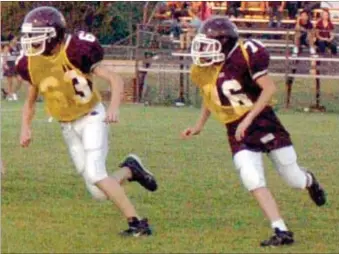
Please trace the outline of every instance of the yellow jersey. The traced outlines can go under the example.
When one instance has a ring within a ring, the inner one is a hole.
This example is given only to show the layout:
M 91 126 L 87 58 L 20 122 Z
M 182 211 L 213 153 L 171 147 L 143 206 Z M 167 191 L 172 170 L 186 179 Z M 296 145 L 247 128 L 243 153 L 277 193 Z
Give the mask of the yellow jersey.
M 253 40 L 245 40 L 247 41 L 237 43 L 224 62 L 205 67 L 200 67 L 196 65 L 192 65 L 190 72 L 191 79 L 194 84 L 199 87 L 203 100 L 204 104 L 209 110 L 221 123 L 226 124 L 233 122 L 239 119 L 252 109 L 254 104 L 260 95 L 262 89 L 257 85 L 256 80 L 267 73 L 269 61 L 269 54 L 265 48 L 260 42 Z
M 62 45 L 58 54 L 51 56 L 38 55 L 40 56 L 21 57 L 17 63 L 17 69 L 19 73 L 24 79 L 28 81 L 44 96 L 45 102 L 45 107 L 49 115 L 62 122 L 69 122 L 77 119 L 90 112 L 93 107 L 101 101 L 100 95 L 93 83 L 91 75 L 91 68 L 103 59 L 103 50 L 96 38 L 90 34 L 79 33 L 78 35 L 68 36 Z

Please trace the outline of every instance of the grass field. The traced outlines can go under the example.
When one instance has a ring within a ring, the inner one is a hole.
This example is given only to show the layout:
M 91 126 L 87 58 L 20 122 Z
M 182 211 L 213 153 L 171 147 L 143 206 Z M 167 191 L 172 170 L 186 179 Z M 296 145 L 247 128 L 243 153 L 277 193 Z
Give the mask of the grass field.
M 328 192 L 328 205 L 319 209 L 310 200 L 307 193 L 291 189 L 284 184 L 265 157 L 268 183 L 278 200 L 288 225 L 295 234 L 296 244 L 290 247 L 267 249 L 259 248 L 259 241 L 267 238 L 271 233 L 269 222 L 264 219 L 255 202 L 243 188 L 234 169 L 224 130 L 216 121 L 211 120 L 202 134 L 193 140 L 184 142 L 179 139 L 179 131 L 194 123 L 199 114 L 196 108 L 148 107 L 132 105 L 123 105 L 121 115 L 121 122 L 111 127 L 110 138 L 111 147 L 107 163 L 109 171 L 114 171 L 121 160 L 130 152 L 137 153 L 157 177 L 160 187 L 156 193 L 147 193 L 137 184 L 126 185 L 129 195 L 135 203 L 141 215 L 149 218 L 154 230 L 153 237 L 137 239 L 122 239 L 116 234 L 126 227 L 126 222 L 116 208 L 107 202 L 102 203 L 92 200 L 86 191 L 81 179 L 77 176 L 69 158 L 57 122 L 47 123 L 47 117 L 39 103 L 33 126 L 33 144 L 26 150 L 19 147 L 20 120 L 22 102 L 15 103 L 3 102 L 1 112 L 2 117 L 1 132 L 2 157 L 7 165 L 7 173 L 2 182 L 2 238 L 1 253 L 8 253 L 182 253 L 186 252 L 215 253 L 250 253 L 339 253 L 339 226 L 338 147 L 339 139 L 338 116 L 334 114 L 308 114 L 293 112 L 279 112 L 279 116 L 292 135 L 302 165 L 311 168 Z

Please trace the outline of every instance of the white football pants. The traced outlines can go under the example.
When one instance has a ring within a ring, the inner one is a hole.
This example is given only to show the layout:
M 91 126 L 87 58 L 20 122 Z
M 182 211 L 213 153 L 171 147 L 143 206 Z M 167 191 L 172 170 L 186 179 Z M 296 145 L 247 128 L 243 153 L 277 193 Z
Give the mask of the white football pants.
M 94 198 L 99 200 L 103 200 L 107 198 L 106 196 L 95 184 L 108 176 L 106 169 L 106 158 L 108 151 L 108 126 L 104 121 L 106 113 L 103 104 L 100 103 L 93 108 L 89 114 L 71 123 L 61 123 L 63 136 L 74 164 L 78 173 L 83 176 L 87 188 Z
M 301 169 L 297 163 L 297 156 L 293 146 L 289 146 L 278 149 L 271 151 L 268 156 L 273 163 L 276 169 L 280 175 L 287 183 L 289 185 L 294 188 L 302 189 L 306 188 L 307 182 L 307 177 L 306 172 Z M 250 191 L 266 186 L 266 182 L 263 163 L 262 156 L 262 152 L 255 152 L 247 150 L 242 150 L 235 154 L 234 159 L 234 164 L 240 175 L 243 185 Z

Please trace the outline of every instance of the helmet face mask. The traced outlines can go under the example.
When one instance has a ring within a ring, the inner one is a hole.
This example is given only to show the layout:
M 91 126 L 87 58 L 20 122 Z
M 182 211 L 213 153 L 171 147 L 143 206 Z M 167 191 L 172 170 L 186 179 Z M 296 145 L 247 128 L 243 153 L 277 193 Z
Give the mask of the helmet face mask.
M 192 43 L 191 50 L 191 54 L 194 65 L 195 64 L 199 66 L 204 67 L 212 65 L 216 63 L 222 62 L 225 60 L 225 56 L 222 52 L 222 46 L 220 42 L 220 41 L 211 38 L 207 38 L 205 34 L 197 34 L 193 40 Z
M 35 27 L 30 23 L 24 23 L 22 27 L 22 31 L 23 35 L 20 40 L 23 51 L 26 56 L 35 56 L 43 54 L 46 49 L 46 42 L 51 39 L 56 37 L 56 31 L 54 27 Z

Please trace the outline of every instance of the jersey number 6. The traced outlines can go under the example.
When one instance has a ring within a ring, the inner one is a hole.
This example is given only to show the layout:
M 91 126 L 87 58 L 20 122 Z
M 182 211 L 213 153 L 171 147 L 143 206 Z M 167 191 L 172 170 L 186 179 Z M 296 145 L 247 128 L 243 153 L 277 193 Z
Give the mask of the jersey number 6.
M 81 33 L 80 31 L 78 37 L 81 41 L 82 40 L 89 42 L 95 42 L 96 38 L 93 34 L 84 32 L 85 31 L 81 31 Z
M 242 93 L 232 94 L 232 93 L 240 91 L 242 87 L 241 87 L 240 83 L 236 80 L 226 80 L 222 85 L 222 91 L 225 96 L 226 96 L 230 103 L 233 107 L 237 107 L 241 106 L 250 107 L 253 105 L 252 101 L 248 98 L 246 94 Z

